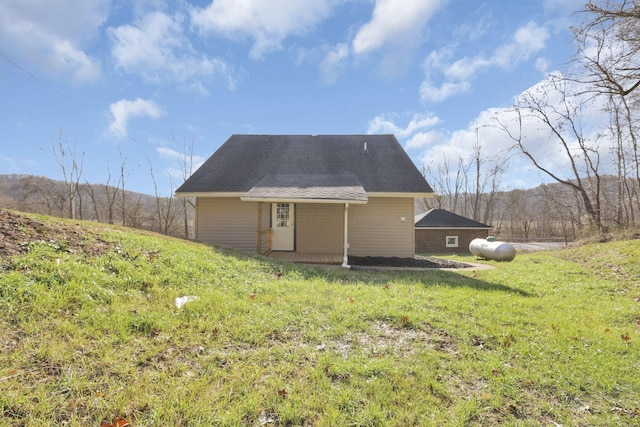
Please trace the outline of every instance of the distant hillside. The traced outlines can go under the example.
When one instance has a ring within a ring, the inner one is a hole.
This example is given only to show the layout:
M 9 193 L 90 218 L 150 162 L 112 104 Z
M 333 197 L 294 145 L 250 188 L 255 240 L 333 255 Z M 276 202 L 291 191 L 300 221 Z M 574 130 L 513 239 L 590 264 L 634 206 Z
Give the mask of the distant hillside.
M 0 175 L 0 207 L 61 217 L 74 218 L 151 230 L 175 236 L 189 237 L 190 233 L 185 232 L 185 205 L 181 199 L 160 197 L 134 192 L 111 185 L 82 183 L 74 191 L 64 182 L 38 176 L 14 175 Z

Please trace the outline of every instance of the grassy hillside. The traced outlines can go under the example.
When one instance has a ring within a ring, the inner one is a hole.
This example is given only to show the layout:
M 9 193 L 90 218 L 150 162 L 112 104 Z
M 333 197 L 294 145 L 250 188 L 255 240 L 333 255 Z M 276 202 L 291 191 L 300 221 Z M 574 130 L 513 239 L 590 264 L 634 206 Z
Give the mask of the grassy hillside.
M 640 425 L 640 240 L 596 244 L 554 252 L 520 255 L 511 263 L 491 263 L 496 269 L 476 271 L 374 272 L 316 268 L 285 264 L 133 230 L 0 211 L 0 425 L 155 425 L 436 425 Z M 193 297 L 179 309 L 175 298 Z

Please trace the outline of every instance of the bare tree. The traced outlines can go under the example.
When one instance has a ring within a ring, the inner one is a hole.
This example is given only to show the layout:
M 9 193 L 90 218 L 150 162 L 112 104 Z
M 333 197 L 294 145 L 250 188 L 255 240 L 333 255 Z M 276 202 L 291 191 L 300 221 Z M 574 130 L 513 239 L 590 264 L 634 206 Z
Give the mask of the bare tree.
M 57 144 L 52 142 L 52 152 L 62 172 L 63 178 L 68 190 L 66 199 L 69 204 L 68 207 L 69 217 L 76 219 L 76 197 L 78 197 L 78 202 L 80 218 L 82 220 L 82 201 L 79 189 L 79 183 L 81 179 L 84 159 L 84 152 L 81 153 L 80 158 L 78 158 L 77 147 L 77 143 L 70 147 L 67 141 L 63 141 L 63 133 L 61 129 L 58 134 Z
M 125 179 L 125 173 L 126 169 L 125 169 L 127 157 L 123 155 L 121 148 L 118 145 L 118 149 L 120 161 L 120 173 L 119 178 L 121 201 L 121 217 L 122 225 L 125 226 L 127 225 L 126 216 L 126 202 Z
M 155 199 L 156 219 L 158 222 L 157 230 L 164 234 L 169 234 L 169 230 L 173 224 L 176 218 L 176 210 L 174 204 L 174 199 L 173 195 L 166 197 L 162 197 L 159 191 L 152 164 L 149 158 L 147 158 L 151 178 L 153 183 Z M 172 188 L 171 176 L 169 174 L 170 186 Z
M 483 147 L 479 135 L 480 127 L 476 127 L 475 132 L 476 140 L 473 146 L 472 158 L 468 167 L 464 169 L 465 173 L 471 169 L 474 171 L 473 181 L 466 177 L 467 188 L 465 194 L 468 194 L 472 205 L 472 219 L 486 223 L 493 217 L 496 204 L 496 195 L 499 190 L 501 178 L 505 170 L 506 160 L 502 159 L 497 156 L 493 157 L 486 157 L 483 151 Z
M 548 85 L 538 87 L 521 94 L 512 109 L 516 116 L 516 128 L 497 119 L 499 125 L 515 143 L 514 147 L 527 157 L 537 169 L 557 182 L 571 188 L 579 195 L 586 210 L 590 224 L 598 230 L 602 229 L 601 214 L 601 178 L 599 170 L 600 157 L 598 150 L 598 142 L 585 138 L 581 125 L 581 105 L 574 99 L 569 99 L 564 80 L 550 80 Z M 524 120 L 542 124 L 547 130 L 550 137 L 569 166 L 569 176 L 564 172 L 555 172 L 544 164 L 542 160 L 532 151 L 528 141 L 528 136 L 523 133 Z
M 622 96 L 626 96 L 637 90 L 640 86 L 640 20 L 640 3 L 636 1 L 622 0 L 605 0 L 597 1 L 591 0 L 585 7 L 586 22 L 574 30 L 580 46 L 596 46 L 595 53 L 584 55 L 587 60 L 587 69 L 591 71 L 591 83 L 596 87 L 608 92 L 614 92 Z M 587 52 L 581 48 L 581 54 Z
M 193 173 L 194 151 L 195 137 L 192 137 L 191 143 L 187 145 L 186 140 L 183 145 L 183 151 L 180 156 L 181 164 L 180 163 L 181 177 L 183 182 L 187 180 Z M 191 198 L 182 197 L 181 202 L 184 231 L 184 236 L 188 239 L 190 235 L 189 228 L 190 208 L 194 208 L 194 204 Z M 174 136 L 174 142 L 175 140 L 175 134 Z
M 640 11 L 640 2 L 624 0 L 592 0 L 584 8 L 585 23 L 573 29 L 578 46 L 574 62 L 581 68 L 576 81 L 580 82 L 582 91 L 596 97 L 604 98 L 610 115 L 609 137 L 615 142 L 616 167 L 618 178 L 618 211 L 615 220 L 621 225 L 635 222 L 635 210 L 640 208 L 640 152 L 638 131 L 640 98 Z
M 101 212 L 99 200 L 93 185 L 92 185 L 87 181 L 85 181 L 85 185 L 90 198 L 93 209 L 95 222 L 101 222 Z
M 469 165 L 465 163 L 463 157 L 458 157 L 456 165 L 452 165 L 449 159 L 444 154 L 441 162 L 435 162 L 429 165 L 422 165 L 422 171 L 423 175 L 431 185 L 436 195 L 433 199 L 426 200 L 425 203 L 428 208 L 437 207 L 460 213 L 464 215 L 465 207 L 461 201 L 466 186 L 465 177 L 468 177 L 468 169 Z

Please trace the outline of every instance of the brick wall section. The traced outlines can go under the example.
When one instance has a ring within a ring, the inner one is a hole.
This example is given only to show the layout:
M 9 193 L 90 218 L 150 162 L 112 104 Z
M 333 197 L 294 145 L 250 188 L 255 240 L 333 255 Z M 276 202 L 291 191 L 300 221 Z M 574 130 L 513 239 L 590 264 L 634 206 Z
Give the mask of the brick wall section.
M 416 254 L 427 253 L 433 254 L 444 253 L 452 253 L 469 254 L 469 245 L 472 240 L 476 238 L 486 238 L 489 234 L 490 230 L 486 229 L 415 229 L 415 250 Z M 450 248 L 446 247 L 446 236 L 458 236 L 458 248 Z

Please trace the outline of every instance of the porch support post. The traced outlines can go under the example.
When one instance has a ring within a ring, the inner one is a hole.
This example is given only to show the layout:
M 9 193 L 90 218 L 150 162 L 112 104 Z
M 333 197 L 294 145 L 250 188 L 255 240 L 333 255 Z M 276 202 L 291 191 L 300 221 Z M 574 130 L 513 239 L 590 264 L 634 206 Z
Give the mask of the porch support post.
M 262 202 L 258 202 L 258 216 L 257 223 L 258 221 L 257 230 L 257 253 L 260 254 L 262 253 Z
M 348 263 L 348 221 L 349 203 L 345 203 L 344 212 L 344 233 L 343 256 L 343 260 L 342 267 L 349 269 L 352 267 Z

